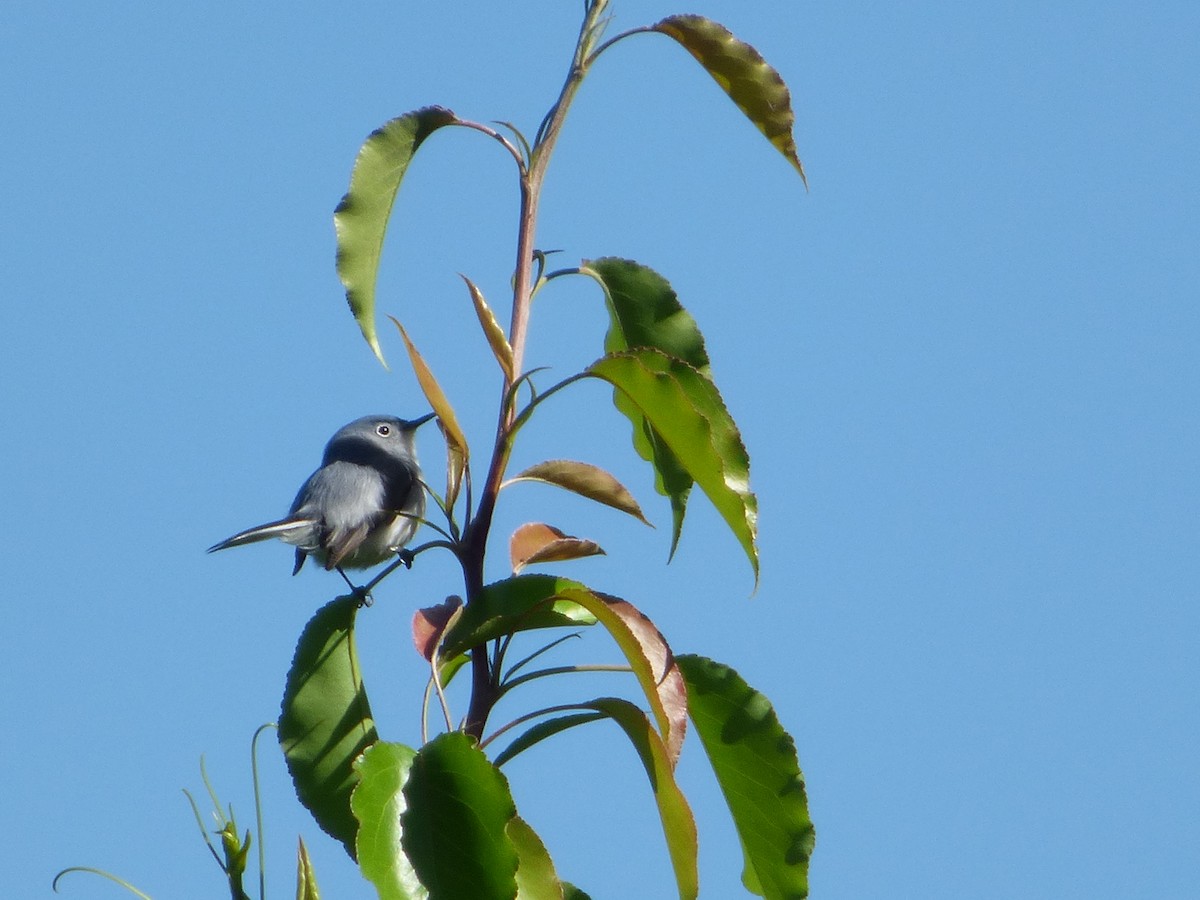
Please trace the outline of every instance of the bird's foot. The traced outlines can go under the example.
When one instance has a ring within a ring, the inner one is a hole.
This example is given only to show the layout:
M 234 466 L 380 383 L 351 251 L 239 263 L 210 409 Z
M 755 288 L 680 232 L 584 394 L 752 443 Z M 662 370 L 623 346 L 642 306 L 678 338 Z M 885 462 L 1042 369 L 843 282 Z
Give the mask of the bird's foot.
M 406 569 L 411 569 L 415 558 L 413 553 L 406 549 L 399 549 L 397 553 L 400 560 L 402 562 Z

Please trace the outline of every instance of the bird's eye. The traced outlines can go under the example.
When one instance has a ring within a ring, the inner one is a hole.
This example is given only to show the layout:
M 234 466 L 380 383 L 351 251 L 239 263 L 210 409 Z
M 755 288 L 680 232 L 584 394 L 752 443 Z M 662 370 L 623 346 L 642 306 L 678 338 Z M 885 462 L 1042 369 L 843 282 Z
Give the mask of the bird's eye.
M 376 431 L 378 435 L 385 437 L 389 435 L 392 430 L 390 425 L 386 424 L 380 424 L 376 426 Z

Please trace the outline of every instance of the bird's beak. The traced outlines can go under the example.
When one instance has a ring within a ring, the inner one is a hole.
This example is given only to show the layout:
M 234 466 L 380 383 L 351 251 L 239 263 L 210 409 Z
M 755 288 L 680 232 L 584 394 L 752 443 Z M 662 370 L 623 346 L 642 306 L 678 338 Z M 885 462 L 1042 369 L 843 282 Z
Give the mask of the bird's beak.
M 432 412 L 413 420 L 409 421 L 406 426 L 406 430 L 410 431 L 414 431 L 421 425 L 436 417 L 436 413 Z

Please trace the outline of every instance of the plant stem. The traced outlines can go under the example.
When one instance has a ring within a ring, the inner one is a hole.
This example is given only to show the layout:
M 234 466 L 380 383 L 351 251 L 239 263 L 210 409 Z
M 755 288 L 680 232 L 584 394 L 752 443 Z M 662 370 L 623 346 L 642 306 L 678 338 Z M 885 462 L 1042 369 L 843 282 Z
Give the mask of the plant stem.
M 520 203 L 509 342 L 512 349 L 514 378 L 521 376 L 530 313 L 537 219 L 541 192 L 549 162 L 571 103 L 583 79 L 597 24 L 609 0 L 590 0 L 586 7 L 569 72 L 559 96 L 543 123 L 531 152 L 528 170 L 522 168 L 520 174 Z M 494 510 L 511 450 L 515 409 L 508 399 L 512 380 L 505 377 L 495 443 L 487 477 L 480 496 L 478 509 L 464 537 L 462 559 L 468 604 L 478 596 L 484 585 L 484 559 Z M 499 696 L 497 678 L 482 647 L 472 651 L 472 694 L 465 725 L 466 732 L 481 739 L 490 712 Z

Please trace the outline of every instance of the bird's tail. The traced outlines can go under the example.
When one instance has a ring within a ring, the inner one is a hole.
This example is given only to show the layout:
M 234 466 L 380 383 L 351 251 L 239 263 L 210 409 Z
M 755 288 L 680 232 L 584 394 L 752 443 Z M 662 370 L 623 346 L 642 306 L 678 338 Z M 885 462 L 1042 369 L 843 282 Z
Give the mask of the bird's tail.
M 229 548 L 276 538 L 292 544 L 304 544 L 316 525 L 316 521 L 307 517 L 291 517 L 257 526 L 238 533 L 208 548 L 209 553 Z

